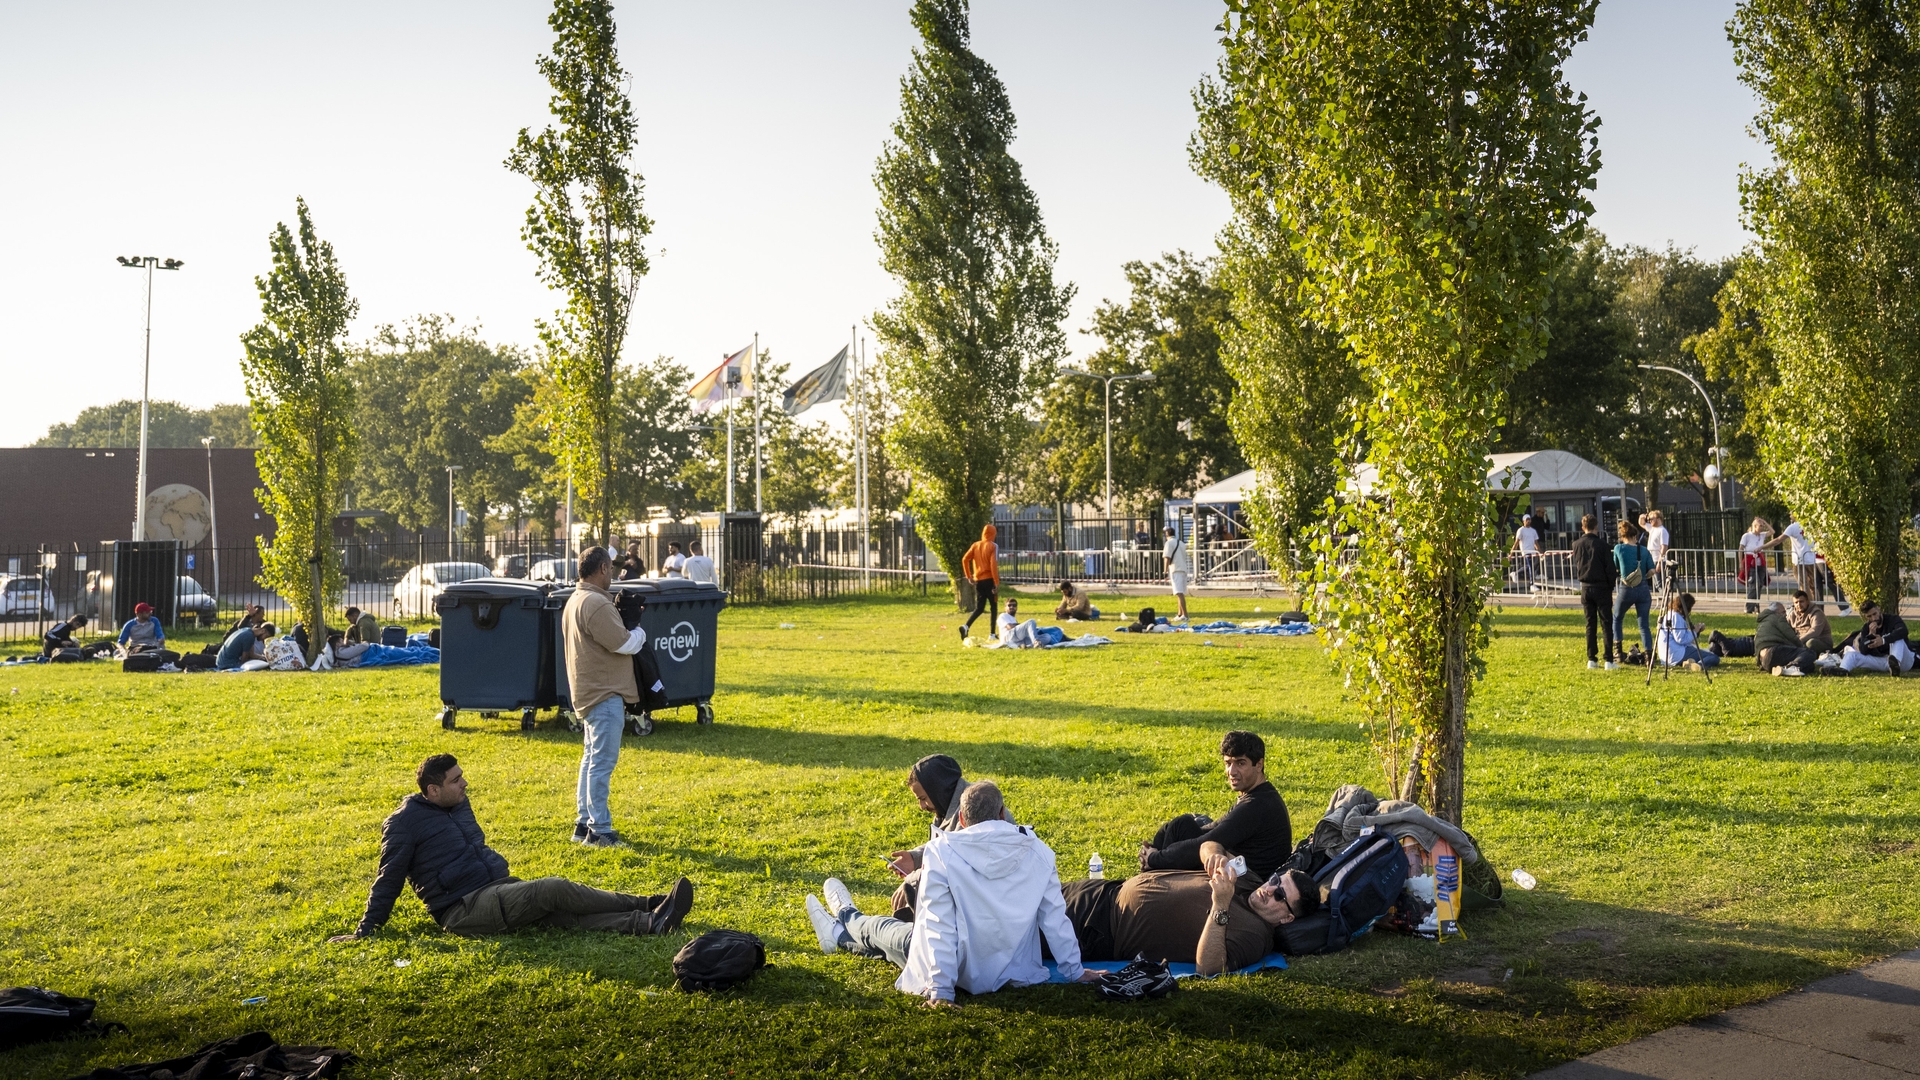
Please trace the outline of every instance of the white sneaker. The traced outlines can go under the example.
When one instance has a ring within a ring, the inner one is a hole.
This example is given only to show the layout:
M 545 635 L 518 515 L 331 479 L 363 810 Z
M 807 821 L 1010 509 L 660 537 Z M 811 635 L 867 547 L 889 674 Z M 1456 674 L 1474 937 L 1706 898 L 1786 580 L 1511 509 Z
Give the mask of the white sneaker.
M 828 877 L 823 884 L 822 892 L 828 909 L 837 919 L 844 919 L 850 911 L 857 914 L 858 910 L 847 887 L 838 878 Z
M 1621 666 L 1613 661 L 1609 661 L 1604 664 L 1604 670 L 1611 671 L 1616 670 Z
M 1589 660 L 1586 665 L 1587 669 L 1592 670 L 1600 669 L 1601 665 L 1598 661 L 1593 660 Z
M 845 932 L 842 924 L 833 915 L 829 914 L 816 896 L 808 894 L 805 899 L 806 910 L 822 952 L 831 955 L 839 951 L 839 944 L 842 936 Z
M 1804 674 L 1798 666 L 1787 666 L 1775 670 L 1775 674 L 1781 675 L 1785 677 L 1802 677 Z

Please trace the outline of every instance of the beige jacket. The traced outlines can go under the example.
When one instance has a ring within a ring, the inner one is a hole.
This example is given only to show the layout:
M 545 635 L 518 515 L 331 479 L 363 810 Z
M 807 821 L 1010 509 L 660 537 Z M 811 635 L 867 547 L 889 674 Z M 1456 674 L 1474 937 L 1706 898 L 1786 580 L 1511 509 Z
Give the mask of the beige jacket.
M 1818 605 L 1813 606 L 1804 616 L 1794 606 L 1788 605 L 1786 614 L 1787 620 L 1800 640 L 1802 647 L 1829 652 L 1833 647 L 1833 638 L 1827 617 Z
M 627 630 L 608 591 L 581 582 L 567 602 L 561 618 L 572 711 L 578 716 L 600 703 L 618 695 L 625 702 L 639 701 L 632 657 L 645 643 L 644 629 Z

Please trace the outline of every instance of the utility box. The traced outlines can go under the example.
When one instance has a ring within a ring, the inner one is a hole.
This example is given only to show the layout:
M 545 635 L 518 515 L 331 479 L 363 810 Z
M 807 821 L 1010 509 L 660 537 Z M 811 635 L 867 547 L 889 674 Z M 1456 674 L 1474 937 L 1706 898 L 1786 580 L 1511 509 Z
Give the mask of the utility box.
M 134 615 L 134 609 L 140 602 L 150 604 L 162 625 L 171 626 L 176 621 L 182 544 L 180 540 L 155 540 L 151 541 L 116 541 L 112 543 L 111 564 L 101 576 L 98 583 L 97 628 L 104 632 L 115 632 Z

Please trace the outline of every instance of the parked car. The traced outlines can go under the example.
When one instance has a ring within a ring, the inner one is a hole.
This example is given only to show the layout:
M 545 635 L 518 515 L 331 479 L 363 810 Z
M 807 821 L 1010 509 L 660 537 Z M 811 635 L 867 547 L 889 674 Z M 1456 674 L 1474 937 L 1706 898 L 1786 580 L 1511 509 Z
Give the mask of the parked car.
M 538 582 L 572 583 L 577 579 L 578 560 L 569 558 L 551 558 L 534 563 L 529 572 L 529 579 Z
M 0 574 L 0 615 L 6 616 L 21 615 L 36 617 L 51 613 L 53 606 L 53 598 L 42 579 L 33 576 Z
M 488 567 L 477 562 L 441 562 L 415 566 L 394 586 L 393 597 L 395 618 L 403 618 L 430 616 L 435 610 L 435 600 L 445 586 L 490 575 Z
M 176 619 L 197 618 L 201 626 L 212 626 L 216 620 L 217 608 L 215 599 L 206 593 L 198 581 L 190 576 L 179 576 L 177 585 Z
M 539 561 L 555 557 L 550 553 L 530 553 L 522 552 L 499 555 L 494 561 L 493 575 L 497 577 L 524 578 L 529 577 L 531 565 Z

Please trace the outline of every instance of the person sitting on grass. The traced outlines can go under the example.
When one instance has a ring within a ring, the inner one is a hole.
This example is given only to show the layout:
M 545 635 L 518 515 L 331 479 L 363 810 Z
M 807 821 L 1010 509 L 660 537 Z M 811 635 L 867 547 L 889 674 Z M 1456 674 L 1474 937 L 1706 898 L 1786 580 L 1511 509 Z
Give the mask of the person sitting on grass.
M 1100 618 L 1099 610 L 1091 605 L 1090 599 L 1084 591 L 1077 590 L 1071 582 L 1063 580 L 1060 584 L 1061 601 L 1055 608 L 1055 618 L 1062 620 L 1094 621 Z
M 328 938 L 336 944 L 369 937 L 386 924 L 404 883 L 410 885 L 443 931 L 469 937 L 504 933 L 535 925 L 657 936 L 677 930 L 693 903 L 693 885 L 680 876 L 666 895 L 639 896 L 597 889 L 555 876 L 526 881 L 510 876 L 507 860 L 488 846 L 468 798 L 466 778 L 453 754 L 428 756 L 415 773 L 420 792 L 409 795 L 383 825 L 378 871 L 362 918 L 354 932 Z
M 216 656 L 215 668 L 222 671 L 239 670 L 249 664 L 258 663 L 262 668 L 266 666 L 266 643 L 275 636 L 277 629 L 271 622 L 262 622 L 257 626 L 243 625 L 228 635 Z
M 134 617 L 125 622 L 117 640 L 120 646 L 130 652 L 158 650 L 165 644 L 165 632 L 151 605 L 145 602 L 135 604 Z
M 997 637 L 1001 647 L 1028 649 L 1048 647 L 1066 640 L 1066 632 L 1058 627 L 1040 627 L 1034 619 L 1020 620 L 1018 614 L 1018 600 L 1010 597 L 1006 602 L 1006 609 L 996 620 Z
M 1082 963 L 1142 959 L 1168 963 L 1194 963 L 1198 975 L 1210 976 L 1254 966 L 1275 948 L 1275 928 L 1315 913 L 1321 906 L 1319 887 L 1310 876 L 1298 870 L 1280 870 L 1255 889 L 1239 888 L 1243 881 L 1228 861 L 1231 854 L 1217 844 L 1205 843 L 1206 871 L 1147 871 L 1125 879 L 1082 879 L 1063 883 L 1063 898 L 1080 947 Z
M 1682 593 L 1669 599 L 1667 612 L 1660 619 L 1657 647 L 1660 660 L 1668 665 L 1683 666 L 1692 671 L 1704 671 L 1719 663 L 1722 658 L 1697 646 L 1697 638 L 1700 627 L 1689 620 L 1696 598 L 1690 593 Z
M 54 624 L 43 634 L 42 645 L 42 657 L 51 658 L 57 653 L 71 649 L 82 648 L 73 638 L 73 634 L 84 626 L 87 617 L 83 615 L 75 615 L 66 620 Z
M 1849 673 L 1858 670 L 1882 672 L 1898 676 L 1914 667 L 1915 657 L 1908 640 L 1908 628 L 1896 610 L 1884 610 L 1877 604 L 1869 602 L 1859 606 L 1863 625 L 1841 643 L 1840 670 Z
M 915 921 L 859 913 L 845 884 L 831 877 L 822 886 L 827 902 L 809 893 L 804 904 L 822 951 L 830 955 L 842 949 L 862 956 L 887 959 L 902 969 L 895 988 L 920 998 L 930 1007 L 953 1007 L 956 989 L 975 994 L 1048 982 L 1049 974 L 1042 959 L 1042 937 L 1055 957 L 1059 972 L 1071 981 L 1096 982 L 1098 974 L 1082 970 L 1077 939 L 1066 914 L 1054 853 L 1027 828 L 1008 821 L 999 786 L 984 779 L 969 785 L 961 797 L 959 831 L 937 832 L 923 850 L 924 874 Z
M 951 832 L 959 829 L 960 798 L 969 786 L 956 760 L 946 754 L 934 754 L 922 758 L 909 769 L 908 784 L 922 811 L 933 815 L 938 831 Z M 914 849 L 893 851 L 888 855 L 889 869 L 903 879 L 893 895 L 894 916 L 903 921 L 911 921 L 921 873 L 924 845 Z
M 227 631 L 226 636 L 230 637 L 233 632 L 245 628 L 255 628 L 265 622 L 264 607 L 257 604 L 247 607 L 233 626 Z
M 351 606 L 346 608 L 344 613 L 348 626 L 344 640 L 349 644 L 368 644 L 379 643 L 381 636 L 379 623 L 371 613 L 364 612 L 357 607 Z
M 1803 588 L 1792 593 L 1793 606 L 1786 614 L 1789 623 L 1799 640 L 1799 650 L 1782 663 L 1776 664 L 1772 669 L 1773 675 L 1798 677 L 1813 674 L 1819 656 L 1834 649 L 1830 626 L 1821 605 Z
M 1754 657 L 1763 671 L 1782 665 L 1797 654 L 1800 648 L 1799 638 L 1786 615 L 1784 605 L 1775 600 L 1765 606 L 1756 616 L 1756 634 L 1749 636 L 1729 637 L 1716 631 L 1710 637 L 1709 651 L 1724 657 Z
M 1250 876 L 1263 880 L 1272 875 L 1289 856 L 1293 848 L 1289 812 L 1283 799 L 1266 777 L 1264 769 L 1265 742 L 1256 733 L 1236 730 L 1225 733 L 1219 748 L 1228 785 L 1240 797 L 1217 822 L 1197 814 L 1183 814 L 1165 823 L 1150 841 L 1141 845 L 1138 862 L 1141 870 L 1204 870 L 1203 848 L 1209 841 L 1245 857 Z

